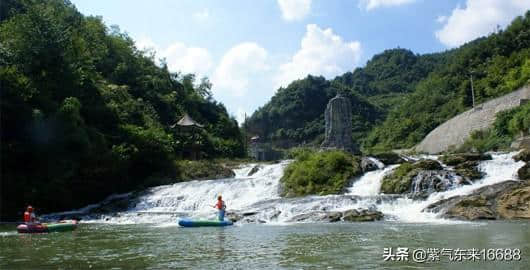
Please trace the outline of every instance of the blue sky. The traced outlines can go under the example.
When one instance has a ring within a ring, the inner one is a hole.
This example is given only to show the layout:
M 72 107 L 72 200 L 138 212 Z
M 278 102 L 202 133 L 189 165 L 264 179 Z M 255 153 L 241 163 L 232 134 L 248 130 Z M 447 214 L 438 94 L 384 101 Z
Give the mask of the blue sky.
M 289 82 L 310 74 L 331 78 L 364 65 L 374 55 L 386 49 L 401 47 L 420 54 L 443 51 L 494 31 L 498 25 L 504 27 L 515 17 L 530 9 L 530 0 L 296 0 L 203 0 L 152 0 L 148 1 L 132 0 L 70 0 L 83 14 L 102 16 L 106 25 L 117 25 L 134 39 L 138 48 L 154 51 L 158 58 L 165 58 L 170 69 L 209 77 L 213 85 L 214 97 L 225 104 L 231 114 L 242 120 L 244 113 L 250 114 L 260 106 L 264 105 L 280 86 L 287 86 Z

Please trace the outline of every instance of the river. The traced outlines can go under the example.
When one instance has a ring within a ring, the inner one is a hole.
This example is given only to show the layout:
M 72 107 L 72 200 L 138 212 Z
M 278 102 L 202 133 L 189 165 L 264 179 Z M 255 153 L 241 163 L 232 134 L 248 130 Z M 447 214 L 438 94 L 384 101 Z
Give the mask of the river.
M 10 227 L 2 226 L 0 236 L 0 269 L 173 269 L 361 269 L 421 269 L 425 268 L 454 269 L 530 269 L 530 224 L 526 222 L 481 222 L 450 224 L 417 224 L 385 221 L 372 223 L 339 224 L 247 225 L 219 228 L 181 228 L 177 226 L 137 224 L 132 225 L 84 224 L 75 232 L 32 235 L 17 235 Z M 441 254 L 439 260 L 423 262 L 414 262 L 412 255 L 413 250 L 430 248 L 447 249 L 484 249 L 520 249 L 521 260 L 503 260 L 497 261 L 485 260 L 456 262 Z M 384 248 L 396 248 L 400 247 L 409 248 L 408 261 L 383 260 Z

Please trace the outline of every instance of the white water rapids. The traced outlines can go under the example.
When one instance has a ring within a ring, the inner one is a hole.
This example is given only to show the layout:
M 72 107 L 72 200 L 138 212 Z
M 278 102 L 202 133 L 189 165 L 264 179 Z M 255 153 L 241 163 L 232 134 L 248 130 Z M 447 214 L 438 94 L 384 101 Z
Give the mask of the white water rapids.
M 256 222 L 269 223 L 275 224 L 288 222 L 294 216 L 315 211 L 343 211 L 351 209 L 373 209 L 381 211 L 387 220 L 392 220 L 404 222 L 449 222 L 440 218 L 435 213 L 421 212 L 425 207 L 440 200 L 459 195 L 466 195 L 479 188 L 512 179 L 517 179 L 516 172 L 525 163 L 513 161 L 512 156 L 516 153 L 493 153 L 492 160 L 480 162 L 479 169 L 486 174 L 483 178 L 470 185 L 463 185 L 447 191 L 431 193 L 425 200 L 418 199 L 414 200 L 405 196 L 395 196 L 380 194 L 380 190 L 383 177 L 399 165 L 378 164 L 379 170 L 368 172 L 355 181 L 344 195 L 312 196 L 287 199 L 281 198 L 279 193 L 280 183 L 284 168 L 288 165 L 290 161 L 284 161 L 278 164 L 262 165 L 260 170 L 252 176 L 246 176 L 256 164 L 248 164 L 235 170 L 236 177 L 231 179 L 192 181 L 151 188 L 148 192 L 136 199 L 137 203 L 126 211 L 92 220 L 94 222 L 127 223 L 175 223 L 178 217 L 209 218 L 214 218 L 216 213 L 214 207 L 217 195 L 222 195 L 228 207 L 228 211 L 234 211 L 240 213 L 257 213 L 252 216 Z M 427 158 L 437 159 L 436 155 Z

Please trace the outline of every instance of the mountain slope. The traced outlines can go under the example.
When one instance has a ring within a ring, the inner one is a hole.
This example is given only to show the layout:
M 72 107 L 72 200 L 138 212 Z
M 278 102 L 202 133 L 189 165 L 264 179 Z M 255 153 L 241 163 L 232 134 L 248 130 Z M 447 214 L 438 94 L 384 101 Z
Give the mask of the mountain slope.
M 470 75 L 474 76 L 475 102 L 480 103 L 515 90 L 530 81 L 530 11 L 523 16 L 517 18 L 504 30 L 476 40 L 455 49 L 440 53 L 417 55 L 405 49 L 393 49 L 374 56 L 365 66 L 337 77 L 330 81 L 322 79 L 317 83 L 312 76 L 295 82 L 284 89 L 280 89 L 266 105 L 256 111 L 247 121 L 245 125 L 250 132 L 263 136 L 281 146 L 290 145 L 298 145 L 305 141 L 319 142 L 323 133 L 323 116 L 325 105 L 338 89 L 356 97 L 352 102 L 352 109 L 360 108 L 363 113 L 353 112 L 354 141 L 363 145 L 364 151 L 381 151 L 396 148 L 408 148 L 419 142 L 428 132 L 453 116 L 468 109 L 472 106 Z M 310 92 L 311 99 L 303 98 Z M 281 119 L 282 124 L 276 124 Z
M 195 76 L 170 73 L 166 66 L 156 66 L 154 57 L 137 50 L 132 39 L 115 27 L 107 28 L 100 17 L 84 17 L 67 1 L 6 0 L 1 3 L 0 23 L 1 143 L 1 218 L 11 217 L 28 203 L 35 204 L 42 212 L 76 208 L 102 199 L 111 193 L 129 191 L 148 182 L 155 184 L 160 179 L 168 177 L 174 178 L 179 173 L 173 161 L 180 157 L 186 158 L 192 141 L 199 141 L 201 157 L 236 157 L 245 155 L 243 139 L 236 121 L 228 115 L 225 107 L 212 99 L 209 90 L 211 86 L 206 79 L 195 85 Z M 178 132 L 171 126 L 186 112 L 206 127 L 194 138 L 183 132 Z

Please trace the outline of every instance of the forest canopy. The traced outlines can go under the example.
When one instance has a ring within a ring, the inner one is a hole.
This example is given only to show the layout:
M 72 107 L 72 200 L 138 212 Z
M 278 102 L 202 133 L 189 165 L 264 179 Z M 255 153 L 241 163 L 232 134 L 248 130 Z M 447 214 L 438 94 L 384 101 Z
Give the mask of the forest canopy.
M 178 174 L 175 160 L 190 157 L 189 146 L 196 143 L 201 158 L 229 157 L 241 157 L 245 155 L 243 137 L 235 119 L 228 115 L 225 106 L 211 98 L 211 84 L 207 78 L 197 79 L 194 74 L 182 74 L 169 71 L 165 64 L 158 64 L 153 55 L 137 49 L 133 40 L 116 26 L 106 27 L 101 17 L 83 16 L 69 1 L 3 0 L 0 14 L 0 52 L 1 116 L 2 199 L 0 210 L 2 217 L 13 215 L 14 211 L 21 211 L 26 203 L 36 204 L 44 212 L 79 207 L 102 199 L 111 193 L 128 191 L 140 186 L 147 179 L 173 177 Z M 205 127 L 193 133 L 182 131 L 173 125 L 186 113 Z
M 245 124 L 249 131 L 259 135 L 277 146 L 297 146 L 301 144 L 318 145 L 323 140 L 322 135 L 324 131 L 324 112 L 327 101 L 339 91 L 348 96 L 352 104 L 352 116 L 353 138 L 357 143 L 362 144 L 364 152 L 375 152 L 401 148 L 410 148 L 420 141 L 439 124 L 472 107 L 471 76 L 474 82 L 475 100 L 477 104 L 513 91 L 529 83 L 530 77 L 530 10 L 525 15 L 515 18 L 507 28 L 470 42 L 458 48 L 438 53 L 418 55 L 408 50 L 399 48 L 387 50 L 375 56 L 364 66 L 330 80 L 312 76 L 293 82 L 285 88 L 280 88 L 267 104 L 257 110 Z

